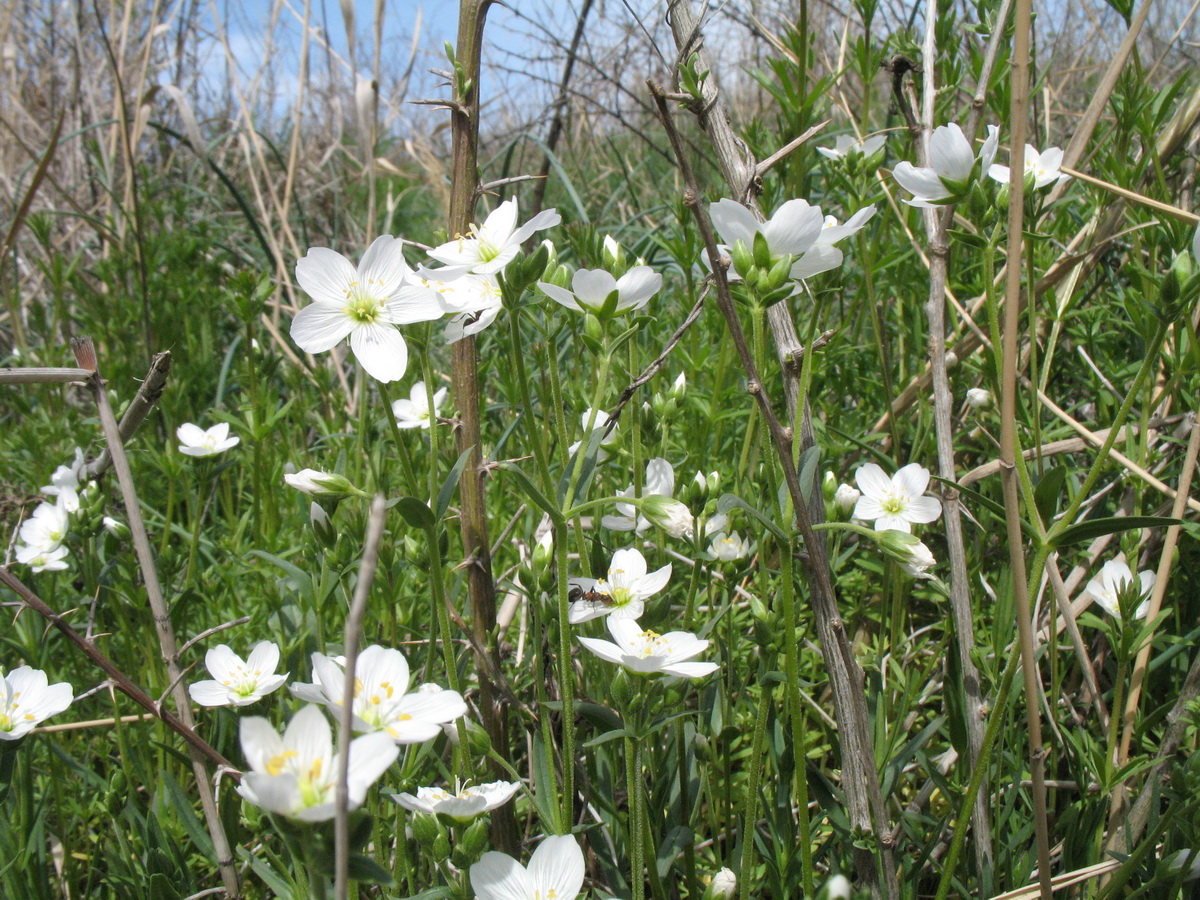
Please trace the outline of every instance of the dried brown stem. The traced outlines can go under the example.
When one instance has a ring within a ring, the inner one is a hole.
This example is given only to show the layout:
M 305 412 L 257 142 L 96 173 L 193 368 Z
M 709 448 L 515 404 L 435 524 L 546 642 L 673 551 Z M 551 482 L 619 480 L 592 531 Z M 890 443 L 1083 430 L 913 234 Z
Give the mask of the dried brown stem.
M 163 351 L 154 355 L 146 377 L 119 422 L 118 429 L 122 443 L 127 442 L 137 430 L 161 397 L 165 389 L 166 381 L 171 369 L 172 359 L 170 351 Z M 97 457 L 85 467 L 85 476 L 90 479 L 96 479 L 112 465 L 111 454 L 107 447 Z
M 487 521 L 481 441 L 477 350 L 475 336 L 468 336 L 452 345 L 452 385 L 459 411 L 460 426 L 456 432 L 458 453 L 471 449 L 460 480 L 460 522 L 467 564 L 467 583 L 471 612 L 471 630 L 476 648 L 486 649 L 491 662 L 498 662 L 495 653 L 496 590 L 492 570 Z M 460 0 L 456 60 L 469 89 L 462 95 L 458 84 L 451 112 L 452 144 L 451 190 L 448 231 L 451 235 L 468 233 L 477 200 L 478 170 L 477 165 L 482 39 L 486 13 L 491 0 Z M 483 726 L 499 753 L 509 746 L 505 708 L 498 701 L 498 693 L 480 657 L 479 674 L 479 707 Z M 500 850 L 514 855 L 518 845 L 517 829 L 511 806 L 504 806 L 494 811 L 491 818 L 493 844 Z M 493 763 L 495 774 L 503 776 L 502 768 Z
M 370 506 L 363 552 L 354 593 L 345 624 L 343 645 L 345 678 L 338 723 L 338 768 L 335 785 L 335 900 L 348 900 L 349 880 L 348 771 L 355 688 L 356 682 L 355 671 L 361 641 L 367 601 L 378 563 L 378 553 L 386 515 L 386 499 L 378 494 Z
M 186 689 L 182 684 L 176 639 L 157 573 L 155 562 L 117 422 L 112 410 L 99 369 L 94 346 L 89 337 L 72 339 L 72 346 L 79 366 L 93 370 L 87 383 L 95 401 L 106 442 L 121 489 L 127 519 L 142 575 L 169 681 L 173 686 L 173 694 L 179 720 L 190 729 L 194 727 Z M 229 897 L 240 898 L 240 888 L 229 844 L 216 808 L 214 796 L 202 754 L 190 742 L 188 746 L 206 823 L 213 842 L 223 882 Z

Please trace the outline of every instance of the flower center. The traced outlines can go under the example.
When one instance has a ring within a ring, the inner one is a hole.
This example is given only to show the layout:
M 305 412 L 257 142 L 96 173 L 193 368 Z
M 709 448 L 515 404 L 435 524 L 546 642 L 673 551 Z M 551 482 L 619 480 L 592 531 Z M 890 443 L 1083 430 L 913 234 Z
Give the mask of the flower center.
M 312 763 L 307 773 L 298 780 L 302 804 L 307 808 L 325 802 L 326 797 L 333 787 L 333 783 L 320 780 L 324 760 L 317 757 Z
M 893 515 L 899 515 L 904 512 L 909 502 L 909 498 L 905 494 L 896 492 L 891 492 L 881 501 L 881 505 L 886 514 Z
M 346 304 L 344 308 L 345 313 L 358 325 L 370 325 L 376 322 L 384 310 L 384 302 L 368 293 L 360 286 L 359 282 L 352 282 L 346 291 Z M 372 280 L 368 280 L 369 287 Z
M 489 262 L 499 256 L 501 249 L 480 239 L 478 246 L 478 251 L 480 262 Z

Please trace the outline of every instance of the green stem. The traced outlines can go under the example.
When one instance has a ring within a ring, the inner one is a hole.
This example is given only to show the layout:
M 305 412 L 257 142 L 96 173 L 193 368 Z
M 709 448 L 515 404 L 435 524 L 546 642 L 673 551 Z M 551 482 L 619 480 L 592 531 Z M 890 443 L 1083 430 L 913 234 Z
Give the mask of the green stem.
M 562 823 L 565 827 L 564 832 L 569 832 L 574 820 L 574 782 L 575 750 L 574 693 L 574 673 L 571 655 L 572 646 L 569 622 L 567 536 L 562 529 L 556 529 L 554 548 L 556 564 L 559 650 L 558 655 L 558 676 L 560 696 L 562 705 Z
M 631 862 L 631 883 L 633 900 L 645 900 L 645 884 L 644 831 L 642 825 L 642 802 L 640 776 L 640 741 L 626 735 L 624 739 L 625 746 L 627 802 L 629 808 L 628 837 Z
M 550 475 L 548 453 L 545 443 L 544 430 L 534 416 L 534 406 L 527 371 L 524 360 L 525 350 L 519 320 L 520 310 L 515 308 L 508 313 L 511 347 L 511 358 L 515 367 L 522 405 L 522 415 L 527 424 L 527 430 L 531 437 L 541 491 L 547 496 L 551 495 L 552 480 Z
M 804 897 L 814 897 L 814 887 L 809 800 L 806 769 L 806 749 L 805 720 L 799 690 L 798 649 L 796 635 L 800 632 L 795 601 L 794 564 L 793 559 L 794 545 L 789 544 L 781 555 L 780 587 L 782 598 L 782 618 L 789 630 L 783 637 L 787 710 L 790 727 L 795 770 L 794 774 Z
M 756 895 L 755 884 L 751 881 L 754 865 L 754 836 L 758 815 L 758 800 L 762 771 L 765 761 L 766 730 L 769 710 L 772 703 L 772 692 L 765 680 L 759 679 L 761 693 L 758 707 L 749 760 L 749 776 L 747 780 L 744 800 L 745 816 L 740 836 L 741 862 L 738 888 L 740 900 L 747 900 Z
M 410 451 L 402 436 L 392 409 L 393 401 L 390 385 L 384 382 L 376 382 L 384 409 L 385 417 L 389 424 L 391 434 L 401 462 L 402 472 L 405 483 L 403 490 L 410 493 L 421 492 L 420 482 L 416 476 Z M 363 424 L 364 431 L 368 417 L 364 405 Z M 431 432 L 433 427 L 431 422 Z

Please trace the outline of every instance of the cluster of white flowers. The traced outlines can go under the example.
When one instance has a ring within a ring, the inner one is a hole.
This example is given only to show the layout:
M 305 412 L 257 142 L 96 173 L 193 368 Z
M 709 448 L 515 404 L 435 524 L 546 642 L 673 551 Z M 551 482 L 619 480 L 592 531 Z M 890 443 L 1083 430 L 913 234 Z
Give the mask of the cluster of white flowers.
M 664 528 L 672 537 L 690 537 L 694 526 L 693 517 L 684 503 L 674 499 L 675 477 L 673 466 L 664 458 L 656 457 L 647 463 L 642 491 L 638 494 L 634 485 L 616 493 L 619 497 L 641 499 L 644 507 L 640 510 L 632 503 L 616 503 L 619 515 L 604 515 L 601 520 L 601 526 L 616 531 L 634 531 L 640 535 L 654 525 Z
M 902 467 L 890 478 L 876 463 L 866 463 L 855 471 L 856 488 L 844 483 L 839 485 L 833 495 L 834 504 L 845 513 L 849 511 L 853 518 L 874 522 L 876 532 L 899 532 L 909 538 L 880 543 L 883 550 L 900 561 L 906 571 L 914 577 L 929 577 L 927 571 L 937 563 L 928 547 L 911 535 L 912 525 L 933 522 L 941 515 L 941 502 L 926 493 L 930 478 L 929 471 L 914 462 Z
M 327 248 L 313 248 L 296 264 L 296 280 L 314 302 L 297 313 L 291 325 L 291 337 L 304 352 L 317 353 L 329 350 L 348 338 L 355 357 L 370 376 L 384 383 L 399 380 L 407 370 L 408 346 L 396 326 L 436 320 L 450 314 L 445 338 L 452 342 L 477 332 L 493 322 L 502 307 L 498 276 L 517 256 L 523 243 L 536 232 L 558 225 L 562 219 L 554 209 L 544 210 L 523 226 L 517 227 L 517 201 L 513 199 L 500 204 L 481 225 L 430 251 L 429 257 L 442 266 L 410 268 L 403 254 L 403 240 L 386 234 L 374 240 L 356 267 L 342 255 Z
M 66 569 L 69 552 L 64 543 L 68 533 L 71 519 L 80 509 L 80 480 L 85 464 L 82 450 L 76 448 L 73 463 L 58 466 L 51 478 L 51 484 L 41 488 L 42 493 L 54 500 L 41 502 L 28 519 L 21 524 L 19 535 L 21 543 L 15 547 L 16 561 L 29 566 L 34 573 Z

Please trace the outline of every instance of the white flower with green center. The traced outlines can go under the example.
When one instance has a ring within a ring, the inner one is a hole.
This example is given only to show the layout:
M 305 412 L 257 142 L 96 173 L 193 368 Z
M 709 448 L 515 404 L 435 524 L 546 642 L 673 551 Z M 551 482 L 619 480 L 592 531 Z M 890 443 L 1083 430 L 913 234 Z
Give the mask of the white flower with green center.
M 477 334 L 492 324 L 503 307 L 501 290 L 496 276 L 489 274 L 481 275 L 472 273 L 462 268 L 447 268 L 435 269 L 419 266 L 415 274 L 422 284 L 436 292 L 446 312 L 451 314 L 444 330 L 445 342 L 452 344 L 467 336 Z
M 636 548 L 626 548 L 614 552 L 606 578 L 598 580 L 588 579 L 571 579 L 570 584 L 579 591 L 579 597 L 569 606 L 568 619 L 570 624 L 577 624 L 605 616 L 635 619 L 644 612 L 644 601 L 660 592 L 669 581 L 673 566 L 669 564 L 649 574 L 645 558 Z
M 708 549 L 709 556 L 713 559 L 724 562 L 730 562 L 745 558 L 751 551 L 751 543 L 741 538 L 737 531 L 727 534 L 719 531 L 713 538 Z
M 334 817 L 336 784 L 340 755 L 333 752 L 331 728 L 323 713 L 317 706 L 306 706 L 292 719 L 282 736 L 263 717 L 246 717 L 240 724 L 241 747 L 251 770 L 245 773 L 237 791 L 247 801 L 267 811 L 305 822 L 326 821 Z M 361 805 L 369 788 L 398 757 L 398 747 L 384 734 L 370 734 L 351 740 L 348 750 L 348 808 L 352 810 Z
M 14 549 L 17 562 L 30 566 L 33 573 L 39 573 L 43 571 L 55 571 L 67 569 L 68 565 L 65 561 L 69 551 L 66 547 L 61 545 L 49 550 L 34 546 L 19 545 Z
M 641 497 L 658 496 L 672 499 L 675 483 L 675 477 L 672 465 L 663 458 L 657 457 L 651 459 L 647 464 Z M 615 507 L 620 515 L 604 515 L 601 520 L 601 526 L 616 531 L 635 531 L 640 535 L 655 524 L 632 504 L 618 502 Z M 630 485 L 625 491 L 618 491 L 617 496 L 633 498 L 637 496 L 634 485 Z
M 996 153 L 999 134 L 997 126 L 988 126 L 988 136 L 977 155 L 959 126 L 952 123 L 936 128 L 930 138 L 928 155 L 930 167 L 917 167 L 906 161 L 898 163 L 893 171 L 894 178 L 906 190 L 914 195 L 913 199 L 904 201 L 912 206 L 923 208 L 935 208 L 955 201 L 964 194 L 975 176 L 989 172 Z M 980 168 L 976 169 L 977 160 Z
M 444 387 L 437 390 L 433 396 L 433 406 L 431 412 L 426 383 L 418 380 L 410 390 L 409 399 L 399 399 L 393 402 L 392 409 L 399 428 L 404 429 L 420 428 L 429 429 L 438 415 L 440 407 L 447 395 L 448 389 Z
M 1118 620 L 1122 619 L 1121 612 L 1120 596 L 1130 591 L 1135 592 L 1138 598 L 1143 598 L 1133 613 L 1134 619 L 1143 619 L 1148 613 L 1150 602 L 1149 595 L 1155 584 L 1156 576 L 1154 572 L 1147 570 L 1138 573 L 1136 581 L 1130 568 L 1122 557 L 1105 562 L 1098 576 L 1088 583 L 1086 590 L 1103 610 Z
M 660 634 L 651 630 L 643 630 L 635 619 L 610 617 L 607 623 L 613 642 L 583 637 L 578 638 L 586 648 L 606 661 L 621 665 L 635 674 L 661 674 L 689 678 L 705 677 L 718 669 L 717 663 L 687 661 L 704 651 L 710 643 L 689 632 L 671 632 Z
M 941 515 L 941 504 L 936 498 L 924 495 L 930 479 L 930 471 L 915 463 L 907 464 L 889 478 L 881 467 L 869 462 L 856 470 L 855 479 L 863 494 L 856 503 L 852 514 L 854 518 L 875 522 L 876 531 L 895 530 L 910 533 L 912 524 L 933 522 Z
M 368 374 L 380 382 L 390 382 L 400 379 L 406 370 L 408 357 L 407 345 L 395 326 L 438 319 L 444 312 L 436 294 L 415 280 L 402 252 L 402 240 L 384 234 L 374 241 L 363 256 L 357 268 L 341 254 L 327 248 L 312 248 L 296 265 L 297 281 L 314 302 L 297 313 L 291 325 L 291 337 L 300 348 L 310 354 L 330 350 L 348 336 L 355 356 Z
M 177 437 L 180 442 L 178 448 L 180 452 L 191 457 L 200 458 L 218 455 L 240 443 L 240 438 L 229 436 L 230 424 L 222 422 L 214 425 L 207 429 L 202 429 L 194 423 L 185 423 L 177 428 Z
M 61 505 L 43 502 L 34 511 L 32 515 L 22 523 L 19 533 L 20 539 L 30 548 L 40 553 L 49 553 L 59 548 L 68 533 L 70 520 L 66 509 Z
M 567 308 L 579 312 L 601 313 L 611 295 L 615 294 L 617 299 L 610 315 L 618 315 L 643 308 L 662 285 L 662 276 L 647 265 L 637 265 L 630 269 L 618 279 L 603 269 L 579 269 L 573 274 L 571 291 L 548 282 L 538 282 L 539 289 L 554 301 Z
M 496 851 L 488 851 L 470 869 L 470 883 L 477 900 L 575 900 L 583 885 L 585 866 L 583 854 L 574 838 L 566 835 L 545 837 L 532 854 L 527 868 L 511 857 Z
M 515 197 L 500 204 L 486 219 L 482 225 L 472 225 L 468 235 L 461 235 L 429 251 L 430 257 L 449 267 L 461 267 L 476 275 L 492 275 L 502 271 L 520 252 L 522 244 L 536 232 L 558 225 L 562 219 L 555 209 L 544 210 L 522 226 L 517 227 L 518 207 Z
M 382 732 L 399 745 L 429 741 L 441 733 L 441 726 L 466 714 L 467 708 L 461 694 L 432 685 L 421 685 L 415 693 L 407 693 L 410 679 L 409 666 L 399 650 L 372 645 L 361 651 L 356 662 L 353 701 L 353 728 L 361 732 Z M 344 663 L 315 652 L 312 656 L 315 684 L 292 684 L 289 691 L 305 701 L 324 704 L 336 713 L 343 703 L 344 679 Z
M 1034 190 L 1045 188 L 1069 179 L 1070 175 L 1060 172 L 1063 159 L 1063 151 L 1057 147 L 1048 148 L 1040 153 L 1031 145 L 1025 144 L 1024 171 L 1027 185 L 1031 182 Z M 1009 185 L 1011 175 L 1009 167 L 993 163 L 986 172 L 990 178 L 1002 184 Z
M 507 803 L 521 787 L 520 783 L 499 782 L 470 786 L 456 786 L 455 791 L 434 787 L 419 787 L 415 796 L 406 792 L 393 795 L 393 799 L 402 807 L 411 811 L 434 815 L 446 815 L 459 822 L 467 822 L 486 812 Z
M 193 701 L 200 705 L 209 707 L 226 706 L 245 706 L 276 690 L 286 682 L 287 674 L 275 675 L 280 656 L 278 645 L 269 641 L 261 641 L 254 646 L 245 661 L 226 645 L 220 644 L 206 651 L 205 666 L 214 679 L 197 682 L 189 686 L 189 693 Z
M 50 685 L 45 672 L 26 666 L 21 666 L 5 675 L 0 669 L 0 740 L 6 741 L 17 740 L 23 737 L 42 721 L 67 709 L 73 701 L 73 690 L 71 685 L 65 682 Z

